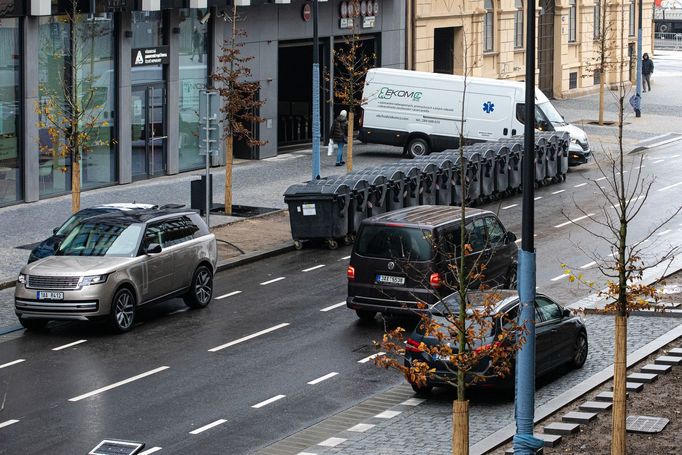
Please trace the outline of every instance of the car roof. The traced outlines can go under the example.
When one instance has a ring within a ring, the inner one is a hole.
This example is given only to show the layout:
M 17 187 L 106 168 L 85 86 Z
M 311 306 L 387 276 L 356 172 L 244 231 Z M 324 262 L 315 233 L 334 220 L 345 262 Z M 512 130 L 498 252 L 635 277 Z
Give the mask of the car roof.
M 153 209 L 158 208 L 158 206 L 153 204 L 139 203 L 107 203 L 105 204 L 98 204 L 92 207 L 92 209 L 116 209 L 124 211 L 127 210 Z
M 188 215 L 196 214 L 196 211 L 185 209 L 167 209 L 162 208 L 158 209 L 141 210 L 105 213 L 86 218 L 84 221 L 110 222 L 118 224 L 124 223 L 129 224 L 142 223 L 146 223 L 174 216 L 183 215 Z
M 394 223 L 411 227 L 437 227 L 450 224 L 454 221 L 458 221 L 461 211 L 461 207 L 441 206 L 421 205 L 401 209 L 374 216 L 364 220 L 364 224 L 383 224 Z M 493 212 L 479 209 L 470 208 L 466 208 L 465 215 L 467 219 L 485 214 L 489 214 L 494 215 Z
M 501 289 L 493 289 L 491 290 L 482 291 L 476 290 L 471 290 L 467 292 L 468 300 L 475 306 L 481 306 L 486 296 L 492 295 L 499 296 L 499 299 L 495 305 L 494 312 L 507 311 L 519 303 L 519 295 L 517 290 Z M 457 292 L 446 296 L 442 300 L 454 299 L 456 302 L 459 301 Z M 544 297 L 556 303 L 556 300 L 542 293 L 536 293 L 536 297 Z M 430 307 L 438 306 L 438 301 L 436 303 Z

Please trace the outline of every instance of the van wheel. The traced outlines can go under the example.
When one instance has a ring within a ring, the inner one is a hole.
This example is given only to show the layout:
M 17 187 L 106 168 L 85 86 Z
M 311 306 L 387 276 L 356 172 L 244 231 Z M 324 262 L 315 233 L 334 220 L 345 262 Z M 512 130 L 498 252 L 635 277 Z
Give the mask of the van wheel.
M 367 310 L 362 310 L 358 309 L 357 308 L 356 313 L 361 322 L 365 323 L 369 323 L 374 322 L 375 318 L 376 312 Z
M 197 309 L 206 307 L 210 303 L 213 291 L 213 277 L 210 269 L 206 265 L 201 265 L 195 270 L 190 288 L 183 298 L 184 302 L 188 307 Z
M 136 306 L 135 297 L 131 291 L 127 288 L 121 288 L 115 294 L 111 304 L 110 319 L 110 326 L 116 333 L 123 333 L 129 331 L 133 326 L 135 320 L 136 310 Z
M 407 147 L 408 153 L 412 158 L 429 155 L 430 151 L 428 143 L 425 139 L 418 137 L 410 140 Z
M 46 330 L 46 327 L 48 320 L 42 319 L 33 319 L 19 318 L 20 324 L 28 331 L 42 331 Z

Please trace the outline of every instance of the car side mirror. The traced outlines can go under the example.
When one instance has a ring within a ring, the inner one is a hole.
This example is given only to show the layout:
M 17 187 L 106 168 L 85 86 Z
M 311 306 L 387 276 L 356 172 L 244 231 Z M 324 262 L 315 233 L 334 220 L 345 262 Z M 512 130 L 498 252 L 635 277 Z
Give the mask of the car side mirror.
M 147 247 L 145 251 L 146 254 L 156 254 L 161 253 L 162 249 L 161 245 L 157 243 L 150 243 Z
M 512 232 L 511 231 L 507 231 L 505 234 L 505 239 L 506 243 L 511 243 L 517 240 L 517 239 L 516 235 Z
M 572 316 L 571 310 L 566 308 L 564 308 L 563 311 L 563 317 L 567 318 Z
M 54 227 L 52 231 L 54 236 L 55 235 L 58 233 L 59 229 L 59 227 L 55 227 L 55 229 Z

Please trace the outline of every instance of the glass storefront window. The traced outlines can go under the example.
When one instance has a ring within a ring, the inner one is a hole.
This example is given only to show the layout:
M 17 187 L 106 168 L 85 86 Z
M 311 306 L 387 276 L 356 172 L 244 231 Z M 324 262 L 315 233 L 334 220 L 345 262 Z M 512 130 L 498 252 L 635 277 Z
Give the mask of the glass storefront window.
M 204 89 L 208 81 L 208 29 L 207 24 L 201 21 L 208 10 L 194 9 L 181 9 L 180 14 L 179 75 L 180 93 L 179 120 L 179 166 L 181 171 L 200 168 L 205 165 L 205 157 L 199 154 L 200 150 L 200 131 L 199 116 L 200 90 Z
M 19 151 L 19 93 L 21 81 L 20 73 L 19 26 L 16 18 L 1 18 L 0 23 L 0 206 L 18 201 L 22 198 L 21 169 L 23 168 Z
M 76 72 L 76 89 L 85 112 L 81 125 L 88 133 L 88 152 L 83 154 L 81 165 L 81 187 L 85 189 L 111 184 L 116 181 L 116 154 L 112 139 L 115 119 L 114 34 L 113 15 L 107 14 L 94 16 L 78 15 L 76 21 L 76 54 L 72 59 L 70 52 L 69 34 L 71 25 L 65 16 L 40 17 L 39 94 L 41 107 L 53 102 L 60 107 L 51 110 L 56 114 L 66 112 L 65 81 L 69 81 L 69 70 L 73 61 Z M 49 121 L 42 111 L 39 120 L 42 124 L 39 133 L 40 146 L 39 185 L 41 196 L 71 191 L 70 158 L 59 153 L 54 135 L 49 132 Z M 67 87 L 74 87 L 70 81 Z

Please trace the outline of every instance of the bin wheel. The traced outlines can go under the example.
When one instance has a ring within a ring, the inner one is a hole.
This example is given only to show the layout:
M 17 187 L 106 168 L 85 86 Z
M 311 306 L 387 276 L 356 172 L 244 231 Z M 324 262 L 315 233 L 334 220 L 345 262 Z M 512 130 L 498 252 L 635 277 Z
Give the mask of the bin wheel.
M 564 173 L 565 174 L 562 174 L 561 179 L 564 183 L 566 180 L 567 176 L 568 175 Z
M 353 235 L 349 234 L 343 238 L 344 245 L 351 245 L 354 241 L 355 240 Z
M 338 242 L 335 240 L 331 239 L 327 242 L 330 250 L 335 250 L 338 246 Z
M 303 247 L 303 245 L 301 241 L 296 240 L 295 242 L 294 240 L 294 246 L 296 250 L 301 250 Z

